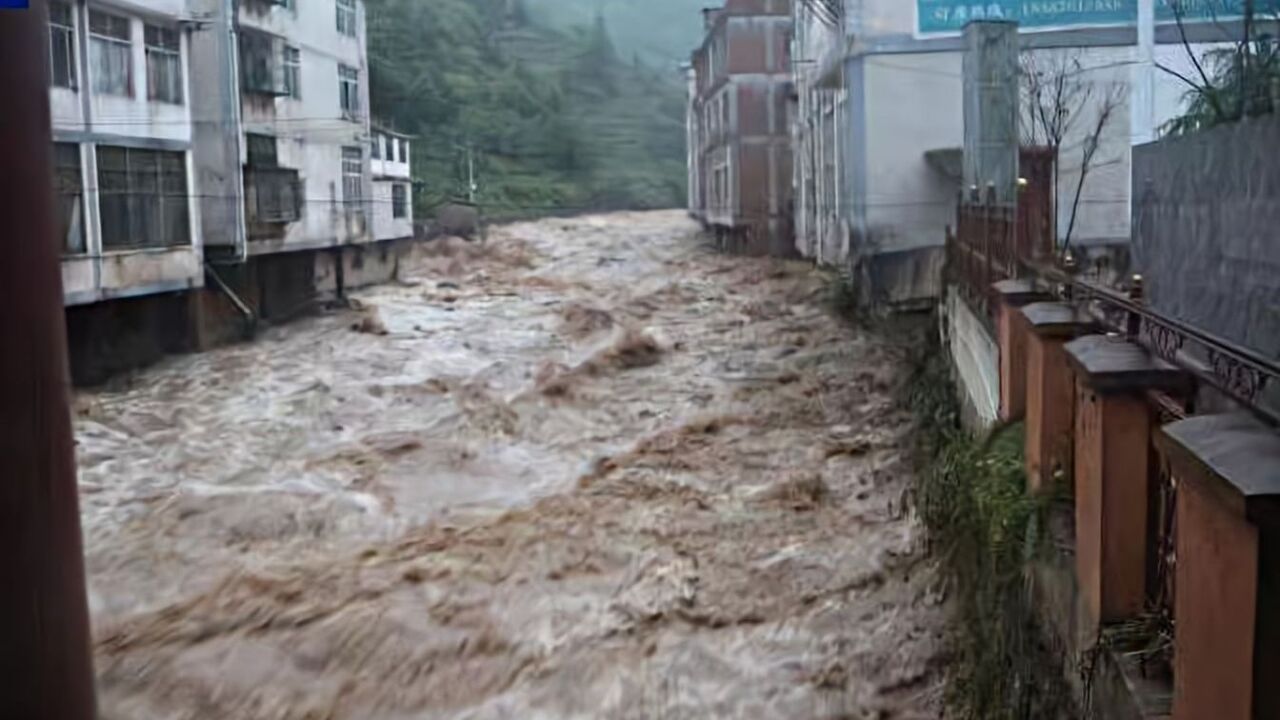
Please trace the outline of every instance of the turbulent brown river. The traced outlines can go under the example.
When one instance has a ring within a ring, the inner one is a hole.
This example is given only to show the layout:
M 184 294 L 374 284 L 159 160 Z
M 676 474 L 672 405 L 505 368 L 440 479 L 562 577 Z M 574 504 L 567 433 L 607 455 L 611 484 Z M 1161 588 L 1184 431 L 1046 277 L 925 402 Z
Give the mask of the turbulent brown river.
M 101 710 L 106 720 L 266 720 L 810 718 L 932 718 L 940 716 L 945 604 L 919 521 L 909 507 L 911 420 L 893 399 L 905 373 L 894 347 L 827 314 L 823 276 L 806 264 L 717 256 L 679 211 L 549 220 L 494 228 L 483 246 L 450 239 L 425 245 L 402 263 L 400 282 L 356 293 L 352 307 L 269 330 L 252 343 L 169 361 L 76 399 L 80 484 Z

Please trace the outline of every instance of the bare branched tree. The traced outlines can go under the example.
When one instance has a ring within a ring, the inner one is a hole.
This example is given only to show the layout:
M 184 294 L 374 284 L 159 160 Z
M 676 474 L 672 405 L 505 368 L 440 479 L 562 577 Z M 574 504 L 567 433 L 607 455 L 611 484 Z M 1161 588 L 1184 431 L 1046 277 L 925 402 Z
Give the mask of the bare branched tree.
M 1084 187 L 1091 172 L 1096 168 L 1103 137 L 1117 118 L 1118 112 L 1127 101 L 1128 89 L 1126 84 L 1113 81 L 1100 81 L 1090 75 L 1100 68 L 1090 68 L 1082 62 L 1082 50 L 1050 54 L 1024 53 L 1020 59 L 1022 111 L 1021 138 L 1023 145 L 1050 149 L 1054 158 L 1053 195 L 1055 206 L 1060 197 L 1064 144 L 1068 139 L 1083 134 L 1068 150 L 1080 150 L 1078 170 L 1066 231 L 1060 240 L 1063 247 L 1069 247 L 1076 228 Z
M 1096 106 L 1096 115 L 1092 125 L 1087 128 L 1086 135 L 1081 146 L 1081 159 L 1078 178 L 1074 192 L 1067 231 L 1063 237 L 1063 248 L 1070 248 L 1077 220 L 1085 183 L 1090 172 L 1095 168 L 1103 135 L 1114 120 L 1119 109 L 1128 101 L 1128 88 L 1122 83 L 1111 83 L 1100 93 Z

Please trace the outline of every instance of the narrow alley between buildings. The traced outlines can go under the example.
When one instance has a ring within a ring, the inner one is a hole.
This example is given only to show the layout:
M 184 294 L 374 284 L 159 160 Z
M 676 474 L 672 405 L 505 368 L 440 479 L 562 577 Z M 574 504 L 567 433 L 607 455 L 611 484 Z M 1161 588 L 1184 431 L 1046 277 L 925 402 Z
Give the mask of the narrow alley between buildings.
M 910 505 L 912 421 L 896 400 L 906 369 L 895 347 L 830 315 L 826 276 L 805 263 L 717 256 L 680 211 L 545 220 L 494 228 L 484 245 L 446 239 L 420 246 L 402 265 L 399 282 L 360 292 L 346 308 L 272 330 L 255 342 L 167 362 L 76 398 L 78 457 L 101 710 L 108 720 L 192 719 L 569 718 L 930 718 L 941 714 L 944 597 Z

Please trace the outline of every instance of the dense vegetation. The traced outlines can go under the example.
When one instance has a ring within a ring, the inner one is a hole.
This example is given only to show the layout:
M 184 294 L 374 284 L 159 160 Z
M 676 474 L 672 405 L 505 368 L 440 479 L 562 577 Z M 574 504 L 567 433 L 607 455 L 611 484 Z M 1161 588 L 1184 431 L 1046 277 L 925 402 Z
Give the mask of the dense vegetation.
M 1164 65 L 1157 66 L 1183 81 L 1188 87 L 1186 94 L 1188 108 L 1185 114 L 1169 122 L 1164 129 L 1165 134 L 1182 135 L 1252 117 L 1274 114 L 1280 107 L 1280 39 L 1274 35 L 1274 25 L 1280 21 L 1280 0 L 1255 0 L 1244 4 L 1244 17 L 1241 22 L 1242 36 L 1236 43 L 1225 43 L 1206 52 L 1199 58 L 1187 43 L 1186 26 L 1180 16 L 1177 23 L 1194 72 L 1181 72 Z
M 372 103 L 381 120 L 417 136 L 413 156 L 418 212 L 426 216 L 445 201 L 467 197 L 469 181 L 474 168 L 475 196 L 487 216 L 535 215 L 593 209 L 680 207 L 685 200 L 684 89 L 677 69 L 654 67 L 637 58 L 625 59 L 615 45 L 603 15 L 582 25 L 554 27 L 534 16 L 520 0 L 368 0 Z
M 627 58 L 638 56 L 653 67 L 674 68 L 688 59 L 690 52 L 701 40 L 701 8 L 723 4 L 698 0 L 524 0 L 531 16 L 537 20 L 560 26 L 586 22 L 598 11 L 607 19 L 620 52 Z
M 945 352 L 929 335 L 929 340 L 912 343 L 914 376 L 905 389 L 907 403 L 918 419 L 921 468 L 915 491 L 916 504 L 929 529 L 932 545 L 939 555 L 953 601 L 954 616 L 950 642 L 954 657 L 948 668 L 947 717 L 971 720 L 1063 719 L 1078 716 L 1059 658 L 1046 648 L 1024 577 L 1024 569 L 1048 553 L 1045 523 L 1051 499 L 1030 497 L 1026 492 L 1021 426 L 1001 427 L 984 440 L 963 431 Z

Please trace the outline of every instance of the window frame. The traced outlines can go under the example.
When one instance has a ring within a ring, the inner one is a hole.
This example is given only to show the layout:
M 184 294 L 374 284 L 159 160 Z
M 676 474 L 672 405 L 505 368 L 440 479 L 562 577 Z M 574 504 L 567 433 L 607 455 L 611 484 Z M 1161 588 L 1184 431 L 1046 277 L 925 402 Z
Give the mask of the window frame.
M 353 120 L 361 118 L 360 79 L 360 69 L 339 62 L 338 69 L 339 97 L 340 110 L 345 119 Z
M 382 160 L 383 135 L 379 133 L 374 133 L 371 141 L 370 150 L 372 160 Z
M 185 104 L 185 79 L 183 69 L 181 31 L 176 28 L 150 23 L 144 23 L 144 51 L 147 73 L 148 88 L 147 92 L 148 100 L 181 106 Z M 157 73 L 152 68 L 166 67 L 174 74 L 169 79 L 169 86 L 161 93 L 161 83 L 157 82 Z M 173 44 L 162 42 L 171 39 Z M 156 65 L 152 66 L 154 58 Z
M 281 63 L 283 79 L 283 92 L 286 97 L 296 100 L 301 100 L 301 48 L 286 44 L 281 49 Z
M 103 253 L 111 252 L 190 247 L 194 241 L 191 219 L 187 152 L 158 150 L 116 145 L 98 144 L 96 148 L 99 218 Z M 107 227 L 108 217 L 121 220 L 119 225 Z M 170 233 L 176 230 L 177 234 L 170 238 Z M 121 237 L 131 239 L 122 242 Z
M 348 37 L 356 37 L 358 33 L 357 27 L 358 23 L 358 6 L 356 0 L 335 0 L 335 19 L 337 32 L 341 35 Z
M 364 189 L 364 163 L 363 148 L 359 146 L 341 146 L 341 166 L 340 166 L 343 194 L 342 201 L 348 215 L 363 214 L 363 205 L 365 200 Z
M 393 219 L 408 219 L 408 199 L 409 195 L 408 190 L 407 183 L 397 182 L 392 184 L 392 198 L 391 202 Z
M 51 86 L 74 90 L 78 89 L 76 26 L 76 7 L 70 3 L 54 0 L 49 3 L 49 25 L 50 80 Z M 62 55 L 66 65 L 66 73 L 65 82 L 60 82 L 57 73 L 59 55 Z M 64 44 L 60 53 L 55 39 L 60 37 Z M 65 11 L 65 18 L 55 18 L 56 11 Z
M 54 170 L 54 186 L 57 203 L 61 251 L 63 255 L 76 256 L 87 254 L 86 214 L 84 176 L 84 164 L 80 143 L 53 142 Z M 78 220 L 71 220 L 78 211 Z M 77 237 L 72 237 L 73 226 Z M 68 201 L 72 207 L 67 207 Z
M 107 84 L 108 73 L 103 72 L 102 64 L 91 59 L 98 67 L 98 71 L 92 74 L 92 88 L 94 93 L 133 98 L 135 94 L 133 59 L 132 19 L 127 16 L 121 15 L 90 7 L 88 35 L 91 51 L 95 47 L 104 46 L 118 51 L 124 50 L 125 70 L 122 88 Z M 111 27 L 106 32 L 94 28 L 96 19 L 103 19 L 109 23 L 123 22 L 124 36 L 111 33 Z
M 263 133 L 257 133 L 245 132 L 246 165 L 257 168 L 279 168 L 278 145 L 278 140 L 276 136 Z

